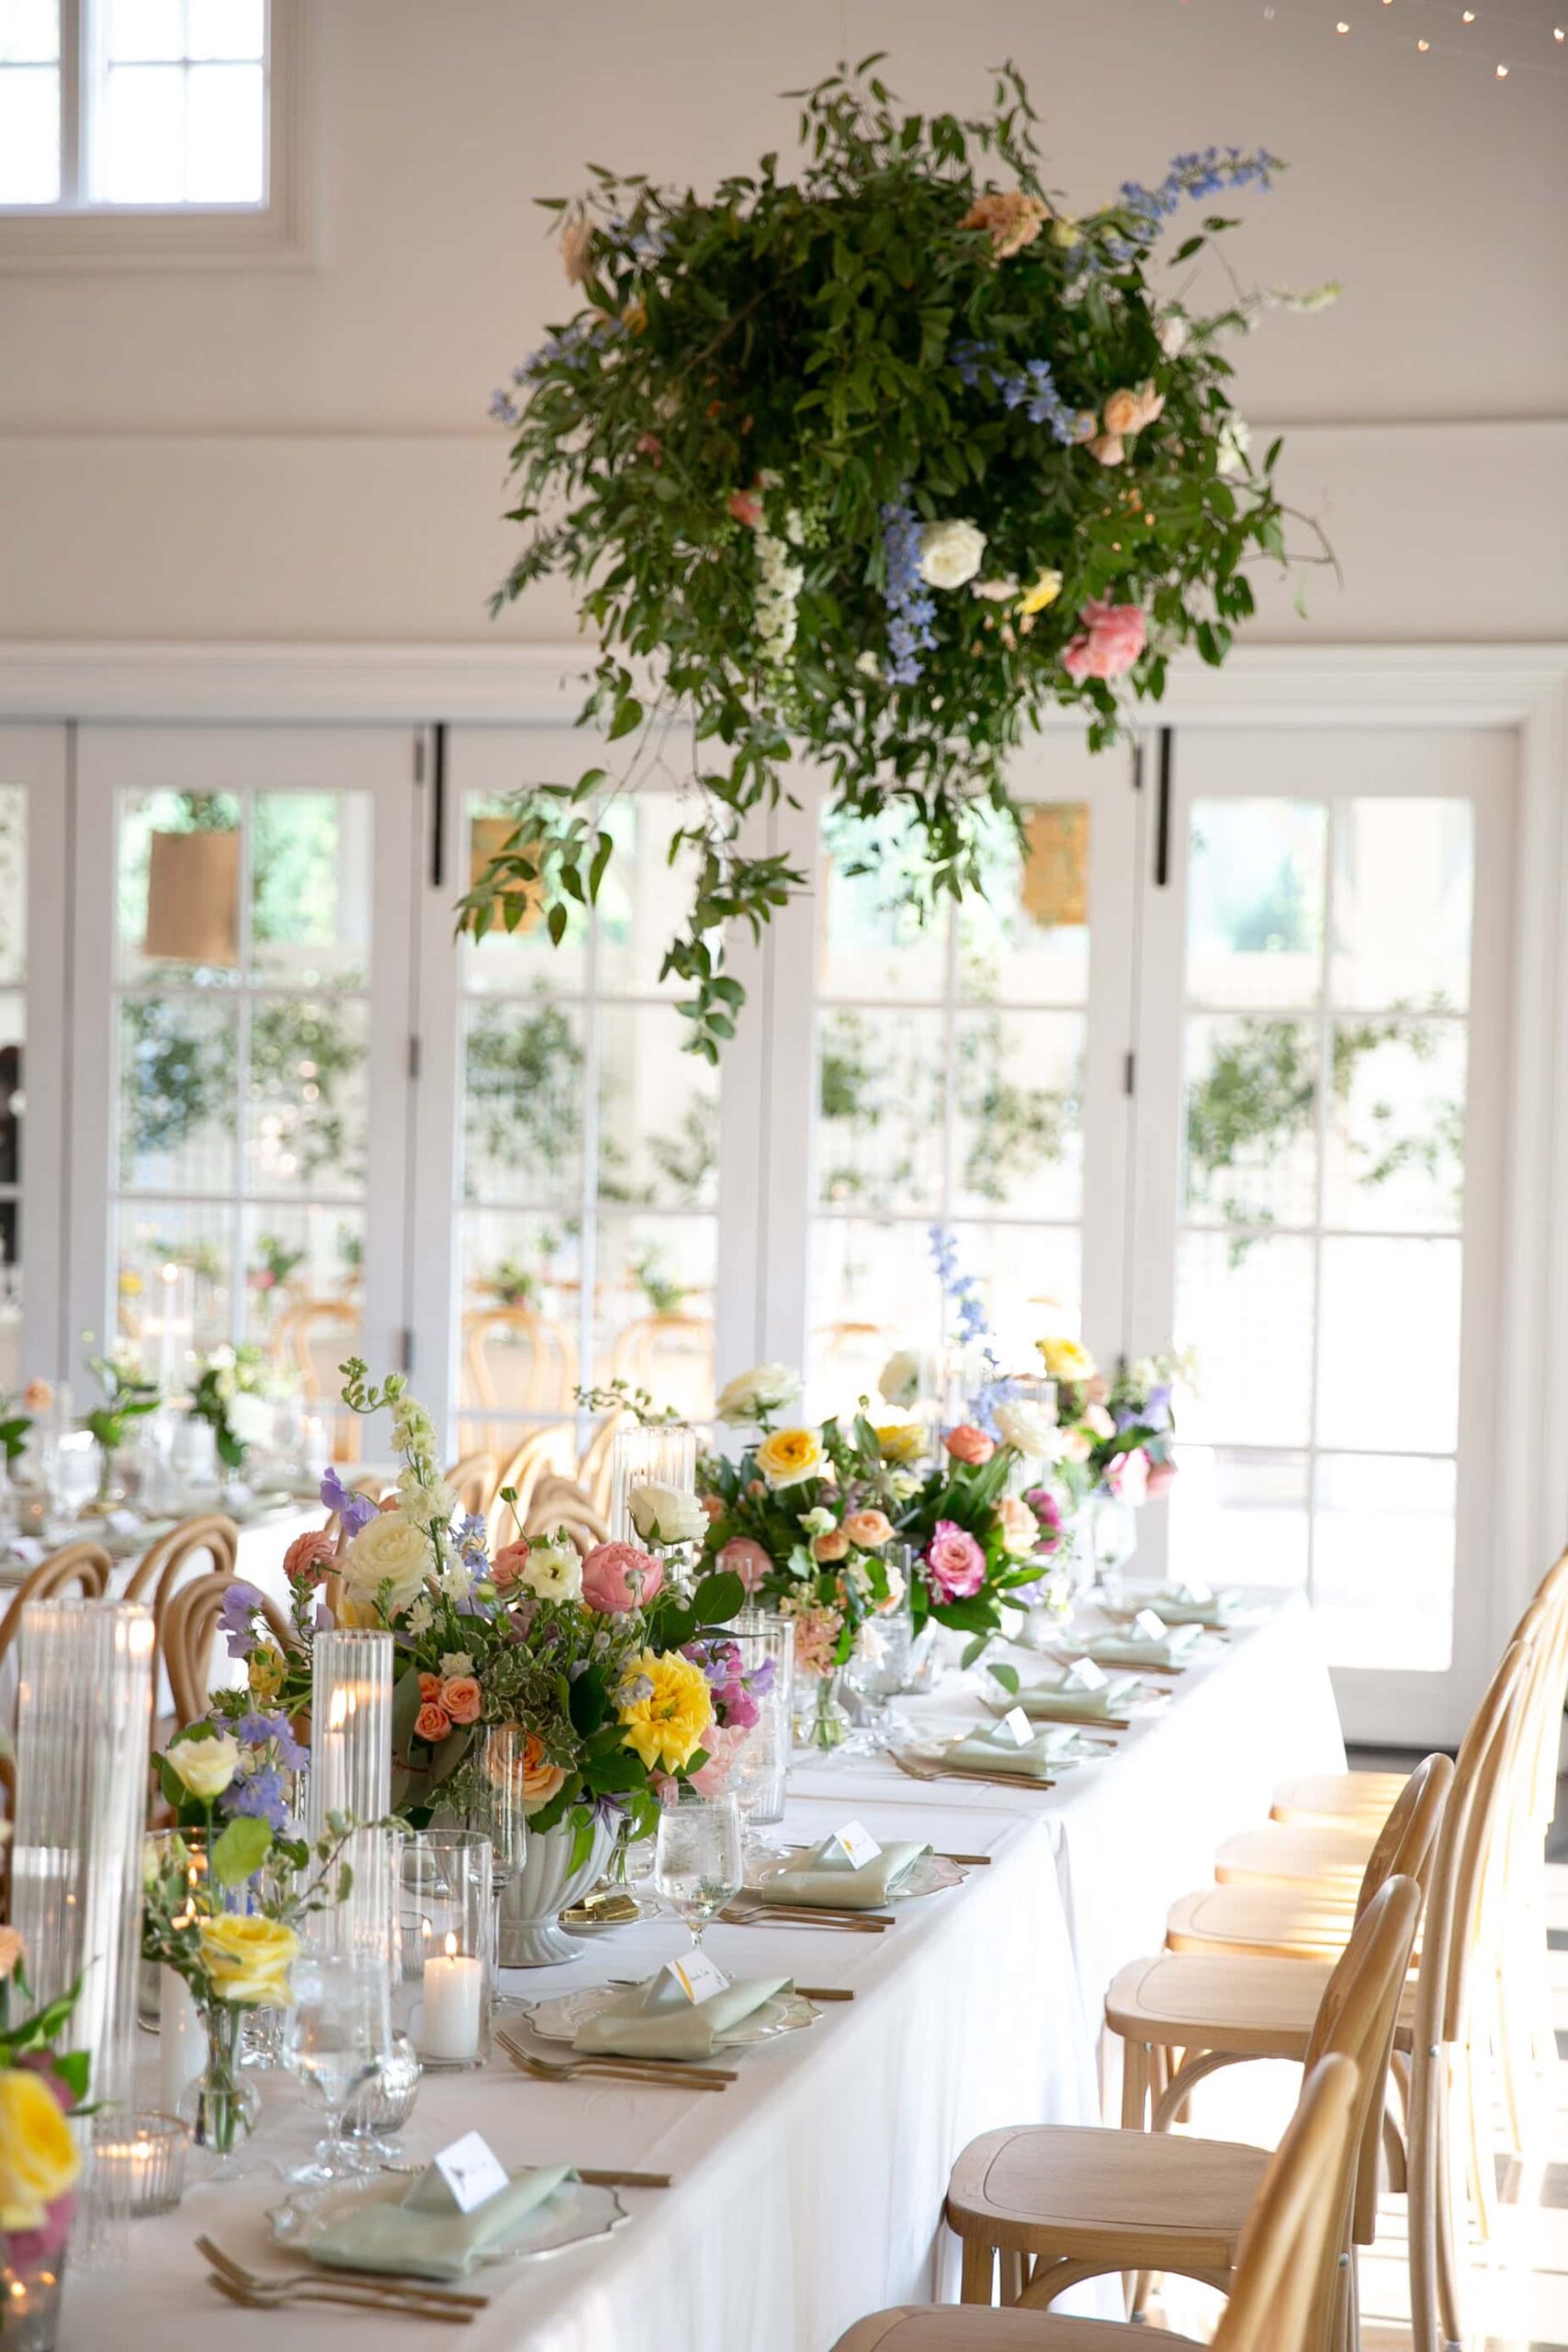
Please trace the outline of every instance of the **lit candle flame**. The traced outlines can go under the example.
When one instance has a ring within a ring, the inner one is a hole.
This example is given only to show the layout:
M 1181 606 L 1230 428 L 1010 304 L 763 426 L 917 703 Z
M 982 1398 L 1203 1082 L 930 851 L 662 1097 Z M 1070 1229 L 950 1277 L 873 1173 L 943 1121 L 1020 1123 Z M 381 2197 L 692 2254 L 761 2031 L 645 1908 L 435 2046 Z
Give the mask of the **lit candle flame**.
M 446 1957 L 449 1960 L 455 1959 L 457 1954 L 457 1940 L 455 1933 L 449 1931 L 446 1935 L 445 1940 L 445 1948 Z

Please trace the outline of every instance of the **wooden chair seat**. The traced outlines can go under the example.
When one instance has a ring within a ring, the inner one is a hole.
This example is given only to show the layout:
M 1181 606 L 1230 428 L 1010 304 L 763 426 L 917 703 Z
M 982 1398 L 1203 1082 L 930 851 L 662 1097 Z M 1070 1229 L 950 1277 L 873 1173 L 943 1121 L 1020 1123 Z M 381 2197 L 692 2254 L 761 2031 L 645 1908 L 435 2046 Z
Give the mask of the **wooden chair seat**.
M 1130 2323 L 1060 2317 L 1033 2312 L 961 2306 L 904 2307 L 879 2312 L 857 2323 L 839 2339 L 833 2352 L 1146 2352 L 1196 2346 L 1197 2339 Z
M 1249 1956 L 1333 1960 L 1343 1948 L 1355 1919 L 1355 1903 L 1352 1892 L 1241 1883 L 1202 1889 L 1180 1898 L 1172 1908 L 1167 1926 L 1167 1949 L 1173 1952 L 1224 1952 Z
M 1377 1835 L 1374 1826 L 1312 1827 L 1270 1823 L 1267 1826 L 1236 1834 L 1221 1846 L 1214 1866 L 1218 1883 L 1319 1883 L 1327 1887 L 1347 1886 L 1353 1896 L 1360 1883 Z
M 1271 1817 L 1278 1822 L 1332 1826 L 1346 1822 L 1381 1824 L 1397 1800 L 1404 1785 L 1404 1774 L 1380 1771 L 1302 1776 L 1280 1786 L 1271 1803 Z
M 1106 1996 L 1106 2018 L 1111 2030 L 1128 2040 L 1158 2046 L 1221 2051 L 1235 2056 L 1303 2058 L 1332 1969 L 1332 1962 L 1291 1958 L 1217 1956 L 1168 1952 L 1132 1962 L 1118 1973 Z
M 970 2143 L 953 2168 L 945 2208 L 949 2224 L 966 2240 L 1032 2256 L 1096 2263 L 1109 2269 L 1143 2267 L 1228 2278 L 1242 2228 L 1269 2160 L 1266 2152 L 1236 2143 L 1081 2127 L 1027 2127 L 994 2131 Z

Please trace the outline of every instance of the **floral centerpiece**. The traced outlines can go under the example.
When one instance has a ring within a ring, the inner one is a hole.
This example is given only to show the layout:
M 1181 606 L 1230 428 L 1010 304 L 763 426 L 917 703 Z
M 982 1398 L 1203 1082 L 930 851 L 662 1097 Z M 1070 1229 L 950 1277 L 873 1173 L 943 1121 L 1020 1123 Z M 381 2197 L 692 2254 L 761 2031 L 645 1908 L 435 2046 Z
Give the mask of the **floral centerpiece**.
M 1225 342 L 1271 300 L 1314 307 L 1331 294 L 1224 297 L 1203 314 L 1156 284 L 1155 245 L 1181 209 L 1268 188 L 1281 165 L 1266 151 L 1221 148 L 1179 156 L 1154 187 L 1128 179 L 1110 201 L 1077 215 L 1043 184 L 1025 85 L 1010 65 L 997 77 L 994 112 L 977 119 L 907 112 L 874 73 L 874 58 L 804 93 L 799 175 L 782 176 L 776 153 L 704 197 L 598 170 L 587 198 L 547 200 L 581 305 L 516 371 L 491 412 L 513 431 L 513 519 L 529 530 L 495 606 L 557 571 L 580 583 L 581 620 L 602 642 L 584 716 L 631 753 L 618 778 L 602 765 L 519 797 L 513 832 L 463 903 L 470 928 L 540 920 L 557 944 L 618 853 L 595 814 L 602 796 L 659 760 L 671 716 L 688 716 L 698 749 L 690 820 L 676 836 L 696 875 L 689 922 L 669 946 L 662 970 L 686 982 L 691 1048 L 716 1060 L 744 995 L 720 944 L 727 918 L 759 926 L 806 880 L 783 856 L 743 850 L 749 813 L 781 797 L 786 763 L 801 750 L 827 765 L 840 808 L 869 817 L 896 798 L 920 833 L 933 894 L 978 888 L 986 820 L 1022 823 L 1007 786 L 1008 756 L 1052 704 L 1079 711 L 1096 745 L 1116 733 L 1128 697 L 1161 695 L 1171 653 L 1186 646 L 1219 664 L 1254 603 L 1246 563 L 1287 555 L 1274 443 L 1256 464 L 1231 400 Z M 1183 263 L 1234 222 L 1211 209 L 1171 256 Z
M 120 1342 L 106 1356 L 90 1357 L 87 1363 L 104 1389 L 104 1401 L 83 1416 L 82 1427 L 92 1435 L 100 1451 L 99 1508 L 106 1508 L 114 1497 L 115 1457 L 126 1442 L 130 1425 L 156 1411 L 162 1399 L 158 1383 L 143 1378 L 135 1351 Z
M 217 1349 L 205 1360 L 191 1393 L 189 1418 L 206 1422 L 213 1430 L 218 1459 L 226 1470 L 240 1472 L 251 1446 L 266 1444 L 273 1433 L 273 1405 L 286 1393 L 286 1385 L 265 1351 L 249 1342 Z
M 1173 1386 L 1185 1368 L 1183 1360 L 1170 1355 L 1145 1358 L 1122 1366 L 1109 1378 L 1100 1374 L 1090 1352 L 1077 1340 L 1049 1337 L 1037 1343 L 1046 1373 L 1056 1384 L 1059 1426 L 1057 1475 L 1074 1501 L 1107 1498 L 1134 1510 L 1168 1492 L 1175 1480 Z
M 34 2309 L 42 2324 L 33 2336 L 39 2344 L 54 2340 L 45 2330 L 56 2303 L 59 2279 L 74 2216 L 82 2158 L 66 2117 L 82 2111 L 88 2086 L 88 2052 L 58 2048 L 76 2000 L 76 1986 L 40 2008 L 29 2011 L 22 1941 L 16 1930 L 0 1924 L 0 2339 L 7 2336 L 7 2313 L 20 2312 L 23 2330 Z

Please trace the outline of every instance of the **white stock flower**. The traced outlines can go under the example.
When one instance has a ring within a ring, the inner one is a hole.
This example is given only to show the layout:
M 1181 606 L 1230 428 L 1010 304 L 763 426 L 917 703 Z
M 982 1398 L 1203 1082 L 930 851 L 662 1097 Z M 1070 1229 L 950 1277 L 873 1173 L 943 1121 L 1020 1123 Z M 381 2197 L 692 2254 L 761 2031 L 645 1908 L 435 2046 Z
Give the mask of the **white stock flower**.
M 440 1670 L 443 1678 L 469 1677 L 474 1673 L 473 1662 L 469 1654 L 461 1652 L 445 1654 L 440 1660 Z
M 744 1425 L 756 1421 L 760 1415 L 775 1411 L 791 1403 L 800 1395 L 801 1384 L 799 1374 L 780 1363 L 762 1363 L 735 1376 L 723 1388 L 716 1403 L 716 1418 L 727 1426 Z
M 1054 1458 L 1058 1440 L 1057 1427 L 1054 1415 L 1039 1403 L 1026 1398 L 1005 1401 L 996 1408 L 994 1416 L 998 1432 L 1003 1442 L 1029 1459 L 1042 1460 Z
M 1215 471 L 1221 477 L 1236 475 L 1244 471 L 1251 441 L 1250 430 L 1245 420 L 1233 413 L 1225 417 L 1220 429 Z
M 581 1598 L 582 1583 L 581 1559 L 573 1545 L 563 1541 L 535 1544 L 522 1570 L 519 1582 L 542 1599 L 552 1600 L 575 1600 Z
M 433 1564 L 430 1543 L 424 1529 L 400 1509 L 378 1513 L 353 1539 L 344 1554 L 344 1586 L 346 1596 L 355 1603 L 373 1603 L 382 1584 L 390 1584 L 389 1602 L 393 1611 L 410 1604 L 420 1592 Z
M 1184 313 L 1179 309 L 1171 309 L 1159 313 L 1156 326 L 1156 338 L 1163 356 L 1173 358 L 1182 354 L 1189 338 L 1189 323 Z
M 967 519 L 954 518 L 926 525 L 921 531 L 919 567 L 921 578 L 931 586 L 949 590 L 960 587 L 975 577 L 980 568 L 987 544 L 987 535 Z
M 709 1520 L 694 1492 L 652 1480 L 629 1486 L 626 1495 L 627 1509 L 637 1533 L 646 1543 L 671 1545 L 696 1541 L 705 1533 Z

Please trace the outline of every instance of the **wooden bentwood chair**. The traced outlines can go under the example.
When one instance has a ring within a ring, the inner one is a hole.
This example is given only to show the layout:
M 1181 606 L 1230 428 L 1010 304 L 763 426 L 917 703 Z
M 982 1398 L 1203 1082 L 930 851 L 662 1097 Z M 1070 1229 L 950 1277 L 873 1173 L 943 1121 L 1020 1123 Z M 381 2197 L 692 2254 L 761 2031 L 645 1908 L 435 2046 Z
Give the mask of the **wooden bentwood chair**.
M 102 1599 L 107 1592 L 111 1566 L 109 1556 L 100 1546 L 85 1540 L 71 1543 L 33 1569 L 17 1587 L 0 1622 L 0 1662 L 4 1659 L 20 1632 L 22 1611 L 29 1602 L 65 1594 L 74 1585 L 85 1599 Z
M 1325 2056 L 1306 2077 L 1297 2111 L 1265 2169 L 1236 2247 L 1230 2297 L 1213 2338 L 1213 2352 L 1314 2352 L 1316 2314 L 1332 2293 L 1340 2257 L 1339 2234 L 1354 2155 L 1359 2070 L 1350 2057 Z M 1026 2311 L 982 2309 L 962 2305 L 890 2309 L 863 2319 L 840 2337 L 834 2352 L 1131 2352 L 1191 2345 L 1193 2339 L 1117 2323 L 1071 2319 Z

